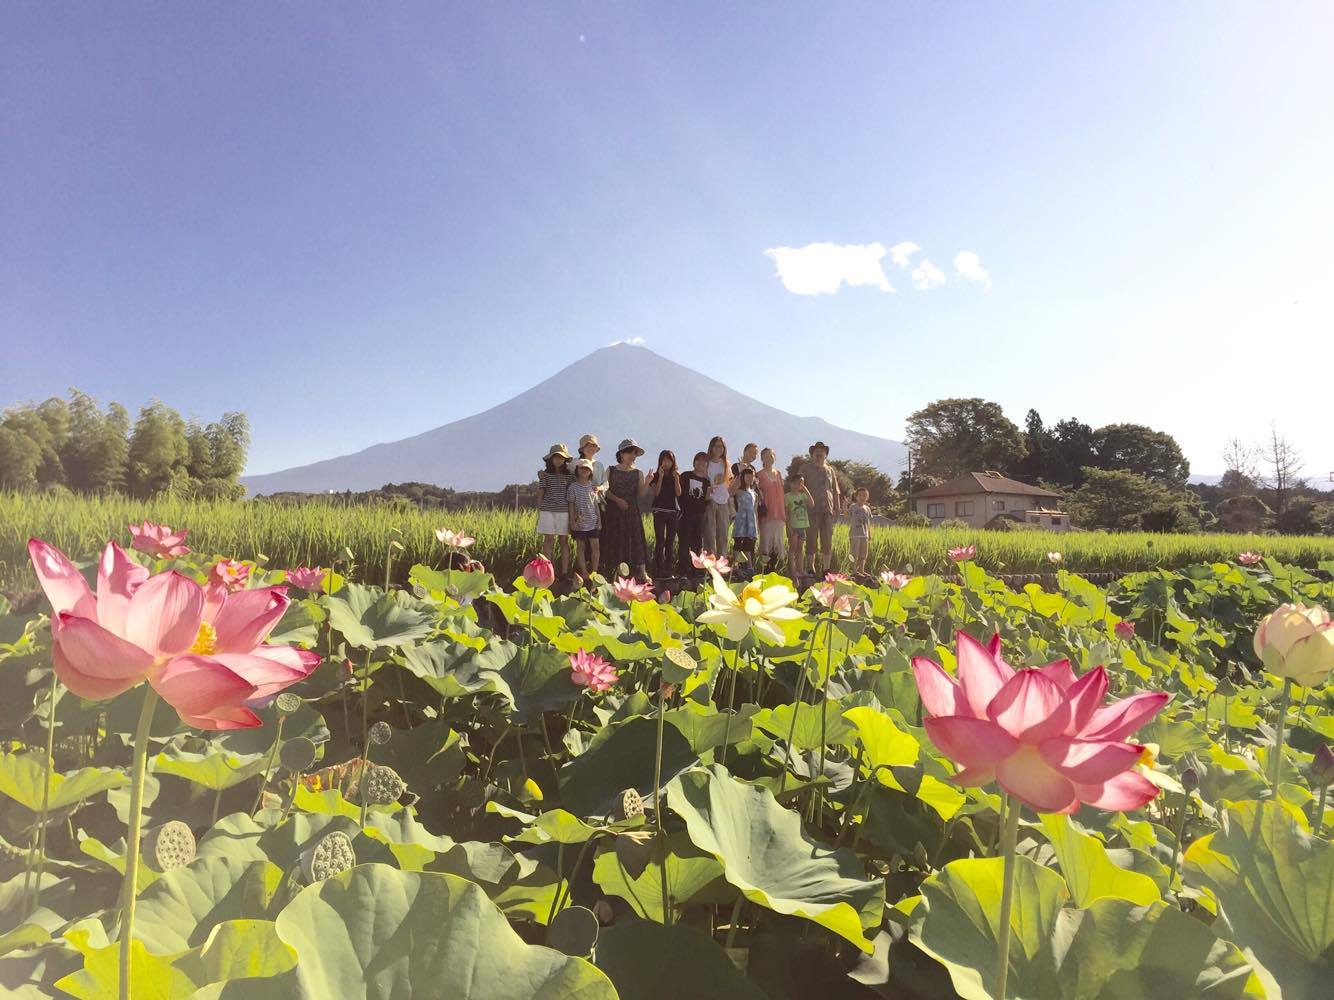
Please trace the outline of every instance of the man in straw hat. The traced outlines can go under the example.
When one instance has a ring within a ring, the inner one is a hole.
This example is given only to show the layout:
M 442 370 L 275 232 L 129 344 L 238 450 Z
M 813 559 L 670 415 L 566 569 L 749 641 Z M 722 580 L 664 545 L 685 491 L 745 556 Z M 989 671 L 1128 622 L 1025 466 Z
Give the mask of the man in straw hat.
M 810 523 L 807 534 L 810 573 L 821 575 L 829 571 L 832 557 L 832 540 L 834 521 L 842 506 L 842 498 L 836 470 L 828 464 L 829 446 L 822 441 L 817 441 L 808 448 L 809 459 L 799 468 L 813 501 L 809 514 Z

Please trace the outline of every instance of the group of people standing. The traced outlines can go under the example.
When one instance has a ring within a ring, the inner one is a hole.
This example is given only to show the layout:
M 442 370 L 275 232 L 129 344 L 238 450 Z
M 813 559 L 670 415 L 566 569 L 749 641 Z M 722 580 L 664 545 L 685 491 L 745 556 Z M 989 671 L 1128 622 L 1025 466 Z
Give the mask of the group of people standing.
M 557 564 L 563 578 L 572 571 L 577 583 L 604 566 L 613 569 L 623 563 L 640 579 L 648 579 L 650 563 L 656 575 L 688 576 L 696 572 L 691 553 L 731 554 L 734 560 L 771 571 L 787 556 L 792 573 L 824 574 L 831 566 L 834 521 L 844 508 L 844 496 L 823 440 L 810 445 L 807 458 L 784 474 L 775 468 L 775 450 L 748 442 L 737 461 L 730 461 L 725 440 L 716 435 L 683 471 L 673 451 L 661 450 L 654 468 L 646 472 L 635 465 L 646 451 L 629 437 L 616 446 L 615 464 L 608 467 L 596 458 L 602 447 L 594 434 L 581 437 L 576 458 L 561 443 L 549 447 L 539 474 L 540 496 L 538 523 L 543 553 Z M 864 490 L 857 490 L 848 509 L 854 570 L 864 571 L 871 519 Z M 639 503 L 646 496 L 652 512 L 653 540 L 650 550 Z

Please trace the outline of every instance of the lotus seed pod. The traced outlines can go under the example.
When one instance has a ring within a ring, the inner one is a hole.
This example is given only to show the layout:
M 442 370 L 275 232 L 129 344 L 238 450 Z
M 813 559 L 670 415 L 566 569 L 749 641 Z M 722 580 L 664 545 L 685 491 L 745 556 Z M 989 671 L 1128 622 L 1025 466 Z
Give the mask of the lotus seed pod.
M 561 910 L 552 920 L 547 929 L 547 945 L 570 956 L 585 956 L 590 955 L 598 938 L 599 920 L 593 911 L 581 906 L 574 905 Z
M 628 788 L 623 791 L 621 795 L 618 813 L 618 819 L 628 819 L 643 815 L 645 810 L 644 802 L 637 790 L 633 788 Z
M 180 820 L 172 820 L 146 832 L 142 855 L 159 871 L 164 872 L 187 866 L 196 857 L 196 840 L 189 826 Z
M 369 742 L 373 745 L 384 745 L 388 743 L 392 736 L 392 730 L 389 724 L 384 721 L 378 721 L 370 727 L 368 734 Z
M 406 789 L 404 781 L 392 768 L 381 765 L 371 765 L 363 780 L 361 792 L 364 801 L 376 805 L 387 805 L 396 802 Z
M 283 743 L 279 752 L 280 764 L 289 772 L 298 773 L 304 771 L 314 763 L 316 755 L 316 747 L 312 740 L 305 737 L 296 737 Z
M 606 926 L 612 924 L 615 917 L 615 913 L 612 904 L 605 899 L 600 899 L 592 906 L 592 911 L 597 918 L 600 924 Z
M 299 710 L 303 702 L 299 696 L 290 692 L 284 692 L 277 695 L 274 703 L 279 713 L 285 716 L 290 716 Z
M 1317 787 L 1323 787 L 1334 783 L 1334 748 L 1329 744 L 1324 744 L 1315 752 L 1311 767 L 1312 784 Z
M 1186 767 L 1181 774 L 1181 785 L 1187 793 L 1191 792 L 1199 787 L 1200 779 L 1200 775 L 1196 768 L 1192 767 Z
M 304 852 L 300 860 L 301 875 L 307 884 L 318 882 L 348 870 L 357 864 L 352 844 L 346 834 L 335 831 L 323 837 Z
M 697 663 L 689 653 L 684 649 L 680 647 L 669 647 L 666 652 L 666 658 L 675 665 L 686 671 L 693 671 L 697 668 Z

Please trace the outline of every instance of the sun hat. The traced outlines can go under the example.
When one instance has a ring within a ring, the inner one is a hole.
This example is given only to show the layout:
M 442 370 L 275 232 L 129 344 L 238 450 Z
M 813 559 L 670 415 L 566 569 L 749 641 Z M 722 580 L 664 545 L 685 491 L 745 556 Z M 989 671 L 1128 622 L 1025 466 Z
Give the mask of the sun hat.
M 628 450 L 633 450 L 636 454 L 641 456 L 645 453 L 643 448 L 639 446 L 632 438 L 627 438 L 622 440 L 617 448 L 616 454 L 619 455 Z
M 830 450 L 828 445 L 822 441 L 817 441 L 808 447 L 808 454 L 813 454 L 818 449 L 822 449 L 828 454 Z
M 591 444 L 600 450 L 600 444 L 596 436 L 591 434 L 585 434 L 580 438 L 578 447 L 580 451 L 587 445 Z
M 586 458 L 581 458 L 573 462 L 573 467 L 576 471 L 580 469 L 586 469 L 594 473 L 594 466 L 592 461 Z
M 572 458 L 564 444 L 554 444 L 549 449 L 547 453 L 544 457 L 544 460 L 548 460 L 552 457 L 558 455 L 568 460 Z

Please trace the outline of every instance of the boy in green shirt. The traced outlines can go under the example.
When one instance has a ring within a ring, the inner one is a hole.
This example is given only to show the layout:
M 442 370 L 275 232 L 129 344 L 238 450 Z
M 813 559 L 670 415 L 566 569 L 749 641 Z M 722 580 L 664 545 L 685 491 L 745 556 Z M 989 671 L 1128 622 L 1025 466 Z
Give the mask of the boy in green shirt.
M 789 566 L 795 579 L 805 566 L 805 546 L 806 532 L 810 523 L 809 513 L 812 507 L 813 500 L 805 484 L 804 476 L 798 472 L 789 478 L 784 499 L 787 517 L 787 526 L 789 553 Z

